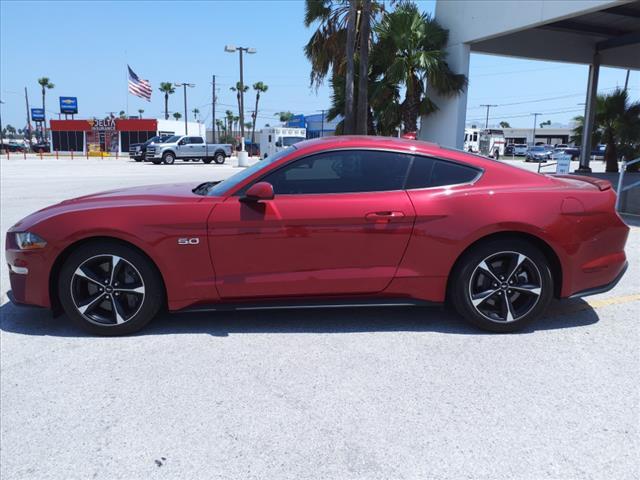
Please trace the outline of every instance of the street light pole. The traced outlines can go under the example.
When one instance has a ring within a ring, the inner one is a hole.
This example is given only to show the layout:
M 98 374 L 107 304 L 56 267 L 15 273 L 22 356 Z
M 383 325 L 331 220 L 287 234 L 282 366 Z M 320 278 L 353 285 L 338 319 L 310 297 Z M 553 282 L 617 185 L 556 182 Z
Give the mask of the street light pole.
M 238 47 L 231 45 L 226 45 L 224 49 L 225 52 L 230 53 L 239 52 L 239 57 L 240 79 L 239 85 L 240 89 L 239 115 L 239 119 L 241 131 L 241 148 L 240 152 L 245 152 L 244 133 L 244 92 L 243 69 L 243 53 L 254 54 L 257 52 L 255 48 L 243 47 Z M 245 154 L 241 154 L 238 158 L 239 162 L 239 166 L 246 166 Z
M 532 142 L 532 146 L 535 146 L 535 138 L 537 121 L 537 117 L 540 115 L 542 115 L 542 113 L 532 113 L 533 117 L 534 116 L 533 135 Z
M 178 87 L 182 86 L 184 90 L 184 115 L 185 131 L 185 135 L 188 135 L 188 123 L 187 102 L 187 87 L 191 87 L 191 88 L 195 87 L 195 84 L 187 83 L 174 83 L 174 86 Z

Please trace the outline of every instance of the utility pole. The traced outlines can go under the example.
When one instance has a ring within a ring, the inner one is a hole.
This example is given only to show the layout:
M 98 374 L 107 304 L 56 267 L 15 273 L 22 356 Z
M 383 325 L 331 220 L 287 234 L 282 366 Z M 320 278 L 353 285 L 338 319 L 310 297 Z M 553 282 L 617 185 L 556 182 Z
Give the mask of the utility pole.
M 488 128 L 488 125 L 489 111 L 491 107 L 496 107 L 499 105 L 491 104 L 482 104 L 481 107 L 486 107 L 486 114 L 485 129 Z
M 542 115 L 542 113 L 531 113 L 533 114 L 530 114 L 534 116 L 533 135 L 532 142 L 532 146 L 535 146 L 535 138 L 537 122 L 537 117 L 540 115 Z
M 2 129 L 1 112 L 0 113 L 0 145 L 4 145 L 3 134 Z M 0 105 L 3 104 L 4 104 L 4 102 L 0 100 Z M 1 148 L 0 150 L 1 152 Z
M 187 101 L 187 87 L 191 87 L 191 88 L 195 87 L 195 84 L 187 83 L 175 83 L 174 86 L 179 87 L 183 86 L 184 94 L 184 111 L 185 135 L 188 135 L 188 122 Z
M 28 132 L 28 136 L 29 146 L 31 146 L 32 131 L 30 115 L 29 103 L 28 99 L 27 88 L 25 85 L 25 94 L 26 110 L 27 120 Z
M 626 92 L 628 89 L 628 85 L 630 73 L 630 71 L 631 70 L 627 69 L 625 81 L 624 91 Z
M 216 132 L 216 92 L 215 94 L 216 86 L 216 77 L 214 74 L 212 77 L 212 132 L 213 144 L 217 143 Z

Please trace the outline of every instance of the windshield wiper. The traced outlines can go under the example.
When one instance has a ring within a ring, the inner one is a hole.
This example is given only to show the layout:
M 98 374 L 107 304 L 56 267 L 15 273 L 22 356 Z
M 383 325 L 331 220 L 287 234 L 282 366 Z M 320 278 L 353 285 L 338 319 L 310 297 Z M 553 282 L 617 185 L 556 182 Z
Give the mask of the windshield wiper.
M 192 190 L 193 193 L 200 195 L 207 195 L 209 189 L 218 184 L 222 182 L 220 181 L 208 181 L 210 182 L 205 182 L 199 185 Z

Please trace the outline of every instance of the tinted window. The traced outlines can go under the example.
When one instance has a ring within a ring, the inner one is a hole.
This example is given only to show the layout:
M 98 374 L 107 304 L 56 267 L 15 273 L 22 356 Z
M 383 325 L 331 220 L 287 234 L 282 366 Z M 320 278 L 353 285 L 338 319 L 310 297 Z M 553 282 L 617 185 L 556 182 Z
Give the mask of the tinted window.
M 436 160 L 434 163 L 432 173 L 430 186 L 433 187 L 466 183 L 473 181 L 479 174 L 478 170 L 470 167 L 454 163 Z
M 432 171 L 434 162 L 433 158 L 417 156 L 414 158 L 410 173 L 406 185 L 406 189 L 426 188 L 430 186 Z
M 192 144 L 200 144 L 204 143 L 202 138 L 200 137 L 189 137 L 189 143 Z
M 406 185 L 406 189 L 415 189 L 451 185 L 467 183 L 473 181 L 479 173 L 478 169 L 455 163 L 419 156 L 415 156 Z
M 403 188 L 408 167 L 411 157 L 403 154 L 390 152 L 349 150 L 343 151 L 328 152 L 310 156 L 296 161 L 260 179 L 273 184 L 275 194 L 308 194 L 331 193 L 365 192 L 399 190 Z

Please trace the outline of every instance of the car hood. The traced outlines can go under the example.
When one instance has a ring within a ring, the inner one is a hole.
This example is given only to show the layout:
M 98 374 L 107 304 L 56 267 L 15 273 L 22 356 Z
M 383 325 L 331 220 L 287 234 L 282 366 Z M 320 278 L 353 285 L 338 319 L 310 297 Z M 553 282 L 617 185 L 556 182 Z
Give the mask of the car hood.
M 205 197 L 191 192 L 197 186 L 194 182 L 173 184 L 153 185 L 119 189 L 96 193 L 63 201 L 38 211 L 26 217 L 12 227 L 10 231 L 25 230 L 41 221 L 58 215 L 85 210 L 149 205 L 189 203 L 200 202 L 206 199 L 215 202 L 215 197 Z

